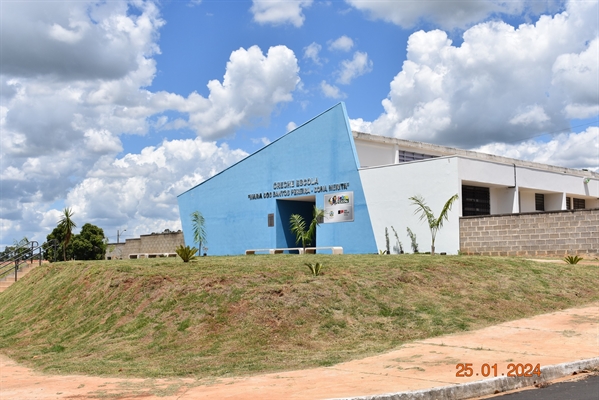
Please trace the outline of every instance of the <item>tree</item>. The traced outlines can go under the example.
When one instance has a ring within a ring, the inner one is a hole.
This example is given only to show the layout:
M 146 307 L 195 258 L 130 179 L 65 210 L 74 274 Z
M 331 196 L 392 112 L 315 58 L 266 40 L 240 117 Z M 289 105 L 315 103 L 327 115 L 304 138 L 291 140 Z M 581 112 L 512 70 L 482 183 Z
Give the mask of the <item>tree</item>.
M 83 225 L 80 233 L 72 235 L 69 247 L 65 249 L 65 233 L 59 225 L 47 236 L 47 244 L 54 239 L 61 245 L 56 251 L 66 256 L 66 259 L 89 260 L 100 260 L 104 258 L 107 246 L 105 241 L 103 229 L 89 223 Z M 44 257 L 49 260 L 55 260 L 54 248 L 50 246 L 46 246 Z
M 427 220 L 431 233 L 432 242 L 431 245 L 431 254 L 435 255 L 435 241 L 437 232 L 441 229 L 445 220 L 448 220 L 448 214 L 453 204 L 458 198 L 458 194 L 456 194 L 448 199 L 443 208 L 438 218 L 436 218 L 429 206 L 427 206 L 424 199 L 420 196 L 414 196 L 409 198 L 417 208 L 413 214 L 420 214 L 420 220 Z
M 191 215 L 192 227 L 193 225 L 194 242 L 199 244 L 198 250 L 201 255 L 202 249 L 202 245 L 207 243 L 207 233 L 205 227 L 205 220 L 202 214 L 198 211 L 194 211 Z
M 312 240 L 316 232 L 316 227 L 318 226 L 324 215 L 324 211 L 314 206 L 313 211 L 313 218 L 308 229 L 306 231 L 306 222 L 302 216 L 298 214 L 292 214 L 290 218 L 290 222 L 291 232 L 296 235 L 296 243 L 299 243 L 301 241 L 303 249 L 304 255 L 307 245 L 312 243 Z
M 63 216 L 58 223 L 58 228 L 63 232 L 64 236 L 63 257 L 64 262 L 67 260 L 66 255 L 66 249 L 70 241 L 72 234 L 72 230 L 77 226 L 72 220 L 73 213 L 70 207 L 63 210 Z
M 46 260 L 55 261 L 58 259 L 60 254 L 63 253 L 64 241 L 65 235 L 60 226 L 56 226 L 53 230 L 46 238 L 47 242 L 45 243 L 50 243 L 54 240 L 57 244 L 56 248 L 53 246 L 46 246 L 44 252 L 44 257 Z M 70 260 L 70 253 L 66 255 Z
M 80 260 L 101 260 L 104 258 L 106 251 L 106 244 L 104 238 L 104 233 L 102 229 L 90 223 L 86 223 L 82 228 L 80 233 L 76 235 L 73 235 L 71 246 L 71 253 L 73 259 Z

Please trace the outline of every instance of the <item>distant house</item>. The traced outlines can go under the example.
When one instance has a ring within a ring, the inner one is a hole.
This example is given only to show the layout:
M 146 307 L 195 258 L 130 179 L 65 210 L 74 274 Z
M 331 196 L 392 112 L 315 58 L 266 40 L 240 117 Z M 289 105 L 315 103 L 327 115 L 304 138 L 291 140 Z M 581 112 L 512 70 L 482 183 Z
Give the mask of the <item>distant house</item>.
M 422 251 L 426 251 L 430 240 L 428 225 L 419 221 L 409 197 L 421 194 L 436 215 L 453 194 L 460 195 L 450 214 L 450 218 L 438 235 L 436 243 L 437 252 L 457 253 L 460 248 L 460 216 L 513 214 L 559 210 L 599 208 L 599 173 L 553 166 L 442 146 L 373 135 L 351 131 L 344 104 L 340 103 L 239 162 L 182 194 L 178 198 L 182 225 L 188 245 L 193 245 L 190 214 L 197 209 L 204 214 L 212 255 L 241 254 L 248 249 L 283 248 L 298 247 L 288 225 L 291 214 L 300 214 L 310 221 L 313 205 L 325 210 L 325 217 L 316 234 L 316 247 L 342 246 L 345 253 L 373 253 L 385 248 L 385 227 L 394 242 L 391 226 L 396 230 L 405 247 L 409 240 L 406 235 L 406 226 L 416 233 Z

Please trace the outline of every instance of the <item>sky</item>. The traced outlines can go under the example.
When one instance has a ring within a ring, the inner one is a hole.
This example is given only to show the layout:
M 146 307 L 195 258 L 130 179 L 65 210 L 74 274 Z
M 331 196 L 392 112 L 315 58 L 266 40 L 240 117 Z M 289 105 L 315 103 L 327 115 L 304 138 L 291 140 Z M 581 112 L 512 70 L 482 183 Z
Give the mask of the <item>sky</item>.
M 121 240 L 155 232 L 181 229 L 176 197 L 341 101 L 345 102 L 352 129 L 374 134 L 451 146 L 566 167 L 599 170 L 599 0 L 436 0 L 336 1 L 222 0 L 110 0 L 106 1 L 0 0 L 0 249 L 24 237 L 42 243 L 57 224 L 65 207 L 71 208 L 78 229 L 87 222 L 100 226 L 111 243 L 121 231 Z

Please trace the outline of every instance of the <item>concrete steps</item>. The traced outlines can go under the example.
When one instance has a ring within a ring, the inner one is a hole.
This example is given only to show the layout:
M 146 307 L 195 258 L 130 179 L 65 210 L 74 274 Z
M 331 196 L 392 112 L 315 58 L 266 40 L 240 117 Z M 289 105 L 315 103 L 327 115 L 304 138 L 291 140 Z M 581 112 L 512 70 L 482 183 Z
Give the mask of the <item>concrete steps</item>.
M 15 283 L 14 269 L 12 272 L 0 280 L 0 292 L 4 291 L 13 284 Z M 25 264 L 21 265 L 17 275 L 17 279 L 20 280 L 32 270 L 40 264 L 36 261 L 31 264 Z

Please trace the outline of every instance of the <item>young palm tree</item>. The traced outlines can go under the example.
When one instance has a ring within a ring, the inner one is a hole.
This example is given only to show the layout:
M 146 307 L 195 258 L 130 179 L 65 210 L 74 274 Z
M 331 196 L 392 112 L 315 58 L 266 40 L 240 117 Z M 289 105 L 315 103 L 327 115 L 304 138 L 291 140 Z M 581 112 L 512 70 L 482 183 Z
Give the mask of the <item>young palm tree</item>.
M 72 220 L 73 213 L 71 208 L 65 208 L 63 212 L 63 216 L 58 224 L 59 229 L 64 233 L 63 258 L 64 261 L 66 261 L 66 247 L 67 247 L 72 235 L 72 230 L 77 226 Z
M 436 218 L 429 206 L 427 206 L 424 199 L 420 196 L 415 196 L 408 198 L 412 201 L 412 205 L 418 206 L 414 213 L 415 214 L 420 214 L 420 220 L 427 220 L 431 233 L 432 240 L 431 249 L 431 255 L 435 255 L 435 241 L 436 235 L 439 229 L 442 228 L 444 220 L 448 220 L 448 214 L 451 209 L 452 205 L 458 198 L 458 194 L 456 194 L 447 200 L 438 218 Z
M 316 227 L 318 226 L 324 215 L 324 210 L 318 208 L 314 205 L 313 214 L 313 218 L 307 231 L 306 228 L 306 223 L 304 219 L 301 215 L 296 214 L 292 214 L 290 218 L 290 226 L 291 230 L 296 236 L 296 243 L 302 242 L 302 244 L 304 255 L 307 245 L 311 244 L 313 238 L 316 232 Z
M 194 243 L 199 243 L 199 253 L 201 256 L 202 245 L 207 243 L 207 235 L 205 227 L 205 220 L 202 214 L 198 211 L 194 211 L 191 215 L 194 237 Z

